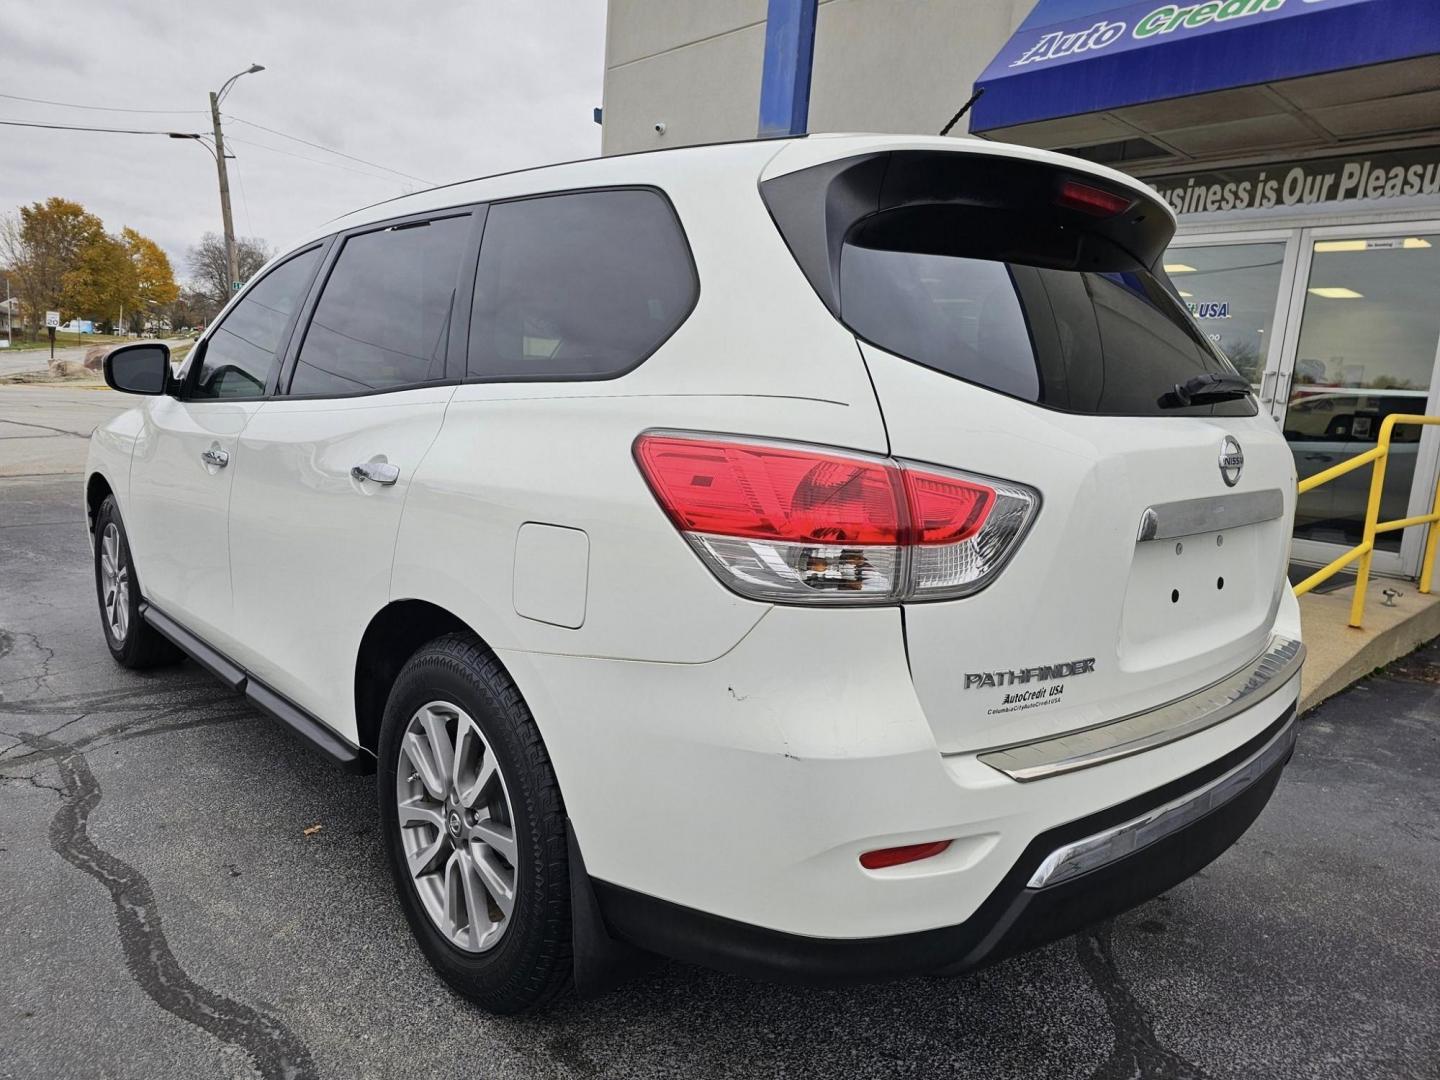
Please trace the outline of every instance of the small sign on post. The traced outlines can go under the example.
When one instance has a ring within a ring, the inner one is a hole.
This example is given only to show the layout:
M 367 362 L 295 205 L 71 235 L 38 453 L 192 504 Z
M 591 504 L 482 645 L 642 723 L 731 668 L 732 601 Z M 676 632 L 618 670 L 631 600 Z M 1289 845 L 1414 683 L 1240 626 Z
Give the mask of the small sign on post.
M 47 311 L 45 317 L 45 323 L 50 344 L 50 358 L 53 362 L 54 356 L 54 347 L 56 331 L 60 324 L 59 315 L 59 311 Z

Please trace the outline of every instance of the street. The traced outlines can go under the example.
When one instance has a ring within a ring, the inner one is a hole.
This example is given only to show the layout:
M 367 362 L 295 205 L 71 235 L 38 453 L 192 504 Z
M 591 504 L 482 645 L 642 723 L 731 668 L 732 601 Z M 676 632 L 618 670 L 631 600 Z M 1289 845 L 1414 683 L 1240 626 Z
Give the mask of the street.
M 50 353 L 47 349 L 0 349 L 0 378 L 20 373 L 46 370 L 50 361 Z M 75 335 L 63 334 L 56 340 L 55 359 L 83 362 L 86 354 L 95 344 L 82 338 L 80 344 L 74 344 Z M 162 340 L 173 349 L 188 342 L 187 338 L 167 338 Z
M 1440 644 L 1434 644 L 1326 704 L 1303 721 L 1297 753 L 1267 811 L 1240 844 L 1187 884 L 1105 926 L 966 978 L 823 990 L 771 986 L 668 963 L 596 1001 L 567 1000 L 536 1018 L 492 1019 L 449 992 L 426 967 L 403 922 L 380 851 L 372 778 L 341 774 L 191 664 L 138 676 L 118 668 L 105 652 L 95 606 L 77 474 L 0 479 L 0 956 L 0 1077 L 323 1077 L 408 1075 L 734 1077 L 1440 1077 L 1440 915 Z

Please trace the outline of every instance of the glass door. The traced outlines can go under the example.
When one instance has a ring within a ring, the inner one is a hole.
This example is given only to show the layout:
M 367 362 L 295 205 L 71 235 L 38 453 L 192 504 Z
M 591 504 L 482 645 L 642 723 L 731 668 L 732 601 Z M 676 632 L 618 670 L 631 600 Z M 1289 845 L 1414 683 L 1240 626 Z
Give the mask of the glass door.
M 1282 408 L 1273 408 L 1294 454 L 1301 480 L 1375 446 L 1382 420 L 1390 414 L 1435 412 L 1433 396 L 1440 350 L 1440 223 L 1301 230 L 1299 259 L 1288 319 L 1289 329 L 1271 395 Z M 1293 556 L 1306 561 L 1325 562 L 1361 540 L 1372 471 L 1367 467 L 1303 495 L 1297 507 Z M 1424 512 L 1435 489 L 1434 438 L 1420 425 L 1399 425 L 1394 432 L 1380 510 L 1382 521 Z M 1375 570 L 1412 575 L 1417 569 L 1421 528 L 1377 536 Z
M 1296 229 L 1279 231 L 1180 237 L 1164 257 L 1164 267 L 1202 330 L 1250 380 L 1263 407 L 1275 414 L 1275 399 L 1282 362 L 1285 324 L 1294 277 L 1298 246 Z

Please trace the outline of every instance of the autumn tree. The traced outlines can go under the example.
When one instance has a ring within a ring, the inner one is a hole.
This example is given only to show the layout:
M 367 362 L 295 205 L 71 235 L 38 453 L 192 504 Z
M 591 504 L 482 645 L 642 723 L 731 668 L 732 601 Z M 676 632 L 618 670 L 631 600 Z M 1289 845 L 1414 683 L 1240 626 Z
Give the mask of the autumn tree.
M 178 298 L 180 291 L 168 256 L 153 240 L 128 227 L 122 230 L 121 240 L 135 272 L 134 307 L 146 314 L 158 314 L 158 310 L 169 306 Z
M 206 232 L 197 246 L 190 249 L 188 262 L 195 284 L 221 306 L 228 301 L 232 293 L 224 241 L 219 234 Z M 252 278 L 271 256 L 270 248 L 263 240 L 256 238 L 237 238 L 235 242 L 238 273 L 242 283 Z
M 75 313 L 65 306 L 67 276 L 80 266 L 82 254 L 102 240 L 105 236 L 102 221 L 79 204 L 59 197 L 53 197 L 19 208 L 18 212 L 0 221 L 0 260 L 13 280 L 27 323 L 33 327 L 46 310 L 59 310 L 64 316 Z M 104 252 L 90 252 L 96 261 L 104 261 Z
M 79 251 L 72 266 L 64 275 L 60 309 L 66 316 L 110 320 L 128 306 L 133 306 L 137 290 L 137 275 L 124 243 L 103 232 Z

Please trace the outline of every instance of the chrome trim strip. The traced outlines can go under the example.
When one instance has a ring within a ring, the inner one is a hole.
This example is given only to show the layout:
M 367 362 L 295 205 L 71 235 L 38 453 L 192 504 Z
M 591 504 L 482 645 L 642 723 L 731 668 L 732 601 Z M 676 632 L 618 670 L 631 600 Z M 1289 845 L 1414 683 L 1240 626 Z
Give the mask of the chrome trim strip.
M 1137 535 L 1137 542 L 1166 540 L 1260 523 L 1282 517 L 1284 512 L 1284 500 L 1280 489 L 1262 490 L 1157 504 L 1147 508 L 1142 514 Z
M 1122 824 L 1056 849 L 1045 858 L 1027 883 L 1027 888 L 1038 889 L 1055 885 L 1135 853 L 1180 830 L 1234 799 L 1259 780 L 1290 753 L 1296 740 L 1297 720 L 1292 716 L 1288 723 L 1262 748 L 1244 762 L 1202 787 Z
M 1193 694 L 1143 712 L 1136 713 L 1081 730 L 1041 740 L 981 751 L 977 759 L 1018 781 L 1027 782 L 1082 769 L 1146 751 L 1214 726 L 1252 707 L 1289 685 L 1303 666 L 1306 650 L 1302 642 L 1275 634 L 1261 655 L 1234 673 Z

